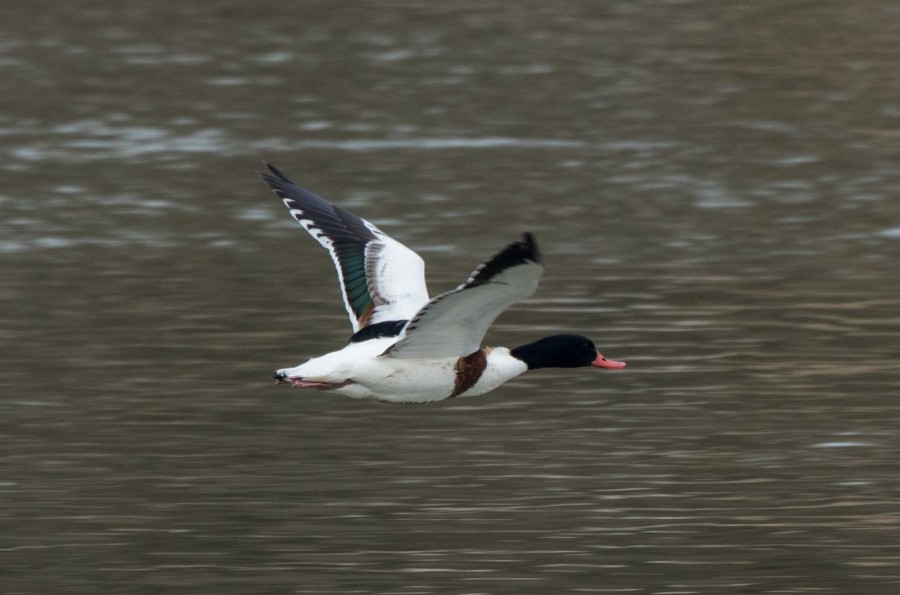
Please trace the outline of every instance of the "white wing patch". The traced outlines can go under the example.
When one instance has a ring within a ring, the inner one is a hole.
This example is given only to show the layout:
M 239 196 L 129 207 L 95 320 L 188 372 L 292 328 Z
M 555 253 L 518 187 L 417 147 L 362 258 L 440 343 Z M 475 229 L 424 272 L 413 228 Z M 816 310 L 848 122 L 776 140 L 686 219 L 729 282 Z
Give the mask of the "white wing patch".
M 424 275 L 424 262 L 416 253 L 385 234 L 371 223 L 294 184 L 274 166 L 268 165 L 272 175 L 264 173 L 260 176 L 282 200 L 293 218 L 319 243 L 329 251 L 338 275 L 343 299 L 354 333 L 371 324 L 390 320 L 408 320 L 429 300 Z
M 424 261 L 419 255 L 376 229 L 380 241 L 369 243 L 366 247 L 366 275 L 368 282 L 368 289 L 376 305 L 368 324 L 392 320 L 409 320 L 430 300 L 424 281 Z

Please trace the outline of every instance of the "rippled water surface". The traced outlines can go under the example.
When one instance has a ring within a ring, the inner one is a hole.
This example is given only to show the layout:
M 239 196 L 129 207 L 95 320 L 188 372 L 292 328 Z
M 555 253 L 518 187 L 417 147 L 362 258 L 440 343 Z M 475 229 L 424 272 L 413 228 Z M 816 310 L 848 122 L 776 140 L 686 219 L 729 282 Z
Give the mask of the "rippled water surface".
M 900 11 L 895 3 L 671 2 L 444 3 L 300 2 L 107 3 L 78 0 L 39 10 L 28 2 L 5 6 L 0 38 L 0 425 L 0 593 L 520 594 L 525 593 L 900 593 L 900 317 L 898 313 L 900 238 L 900 80 L 897 76 Z M 425 256 L 432 294 L 455 286 L 481 261 L 527 229 L 538 235 L 548 269 L 537 295 L 504 314 L 489 334 L 488 343 L 514 346 L 552 332 L 582 332 L 630 367 L 618 372 L 549 370 L 526 375 L 485 396 L 425 406 L 395 406 L 274 387 L 270 372 L 342 344 L 349 331 L 329 261 L 255 176 L 263 160 L 273 161 L 299 182 L 368 218 Z

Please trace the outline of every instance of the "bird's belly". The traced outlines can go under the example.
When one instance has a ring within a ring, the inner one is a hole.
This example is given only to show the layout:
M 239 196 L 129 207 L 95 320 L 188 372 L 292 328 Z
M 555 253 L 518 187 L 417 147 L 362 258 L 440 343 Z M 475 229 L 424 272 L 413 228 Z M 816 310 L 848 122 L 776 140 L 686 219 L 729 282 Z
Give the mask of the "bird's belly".
M 457 358 L 429 362 L 427 366 L 416 360 L 394 360 L 401 362 L 391 373 L 371 382 L 367 382 L 363 379 L 359 379 L 360 383 L 364 385 L 374 393 L 374 398 L 385 401 L 394 402 L 431 402 L 445 399 L 451 395 L 454 389 L 455 381 L 454 365 Z

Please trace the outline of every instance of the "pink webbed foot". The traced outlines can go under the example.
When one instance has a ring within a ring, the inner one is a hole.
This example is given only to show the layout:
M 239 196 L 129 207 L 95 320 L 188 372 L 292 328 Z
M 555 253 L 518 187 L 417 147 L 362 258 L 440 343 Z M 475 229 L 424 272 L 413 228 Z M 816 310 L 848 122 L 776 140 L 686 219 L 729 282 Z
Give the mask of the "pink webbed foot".
M 287 383 L 291 384 L 292 388 L 308 388 L 316 390 L 331 390 L 343 387 L 355 383 L 351 380 L 336 383 L 322 382 L 305 380 L 300 378 L 275 375 L 275 385 L 280 384 Z

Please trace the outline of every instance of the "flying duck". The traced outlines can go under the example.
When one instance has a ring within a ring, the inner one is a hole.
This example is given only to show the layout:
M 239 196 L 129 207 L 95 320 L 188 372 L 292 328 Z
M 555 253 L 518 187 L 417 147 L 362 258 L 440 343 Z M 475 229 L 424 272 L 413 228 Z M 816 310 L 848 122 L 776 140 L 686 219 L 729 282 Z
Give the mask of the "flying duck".
M 424 276 L 424 263 L 420 256 L 369 222 L 300 187 L 273 166 L 266 163 L 270 173 L 259 174 L 286 206 L 294 219 L 329 252 L 337 271 L 344 303 L 354 332 L 344 348 L 312 359 L 295 367 L 276 370 L 276 384 L 287 383 L 294 387 L 328 391 L 355 398 L 367 398 L 400 403 L 421 403 L 487 393 L 526 371 L 546 367 L 571 368 L 591 366 L 615 370 L 627 364 L 603 357 L 589 338 L 573 334 L 552 335 L 515 348 L 484 347 L 480 344 L 490 325 L 507 307 L 533 294 L 543 271 L 541 256 L 533 236 L 528 233 L 476 268 L 461 286 L 429 299 Z

